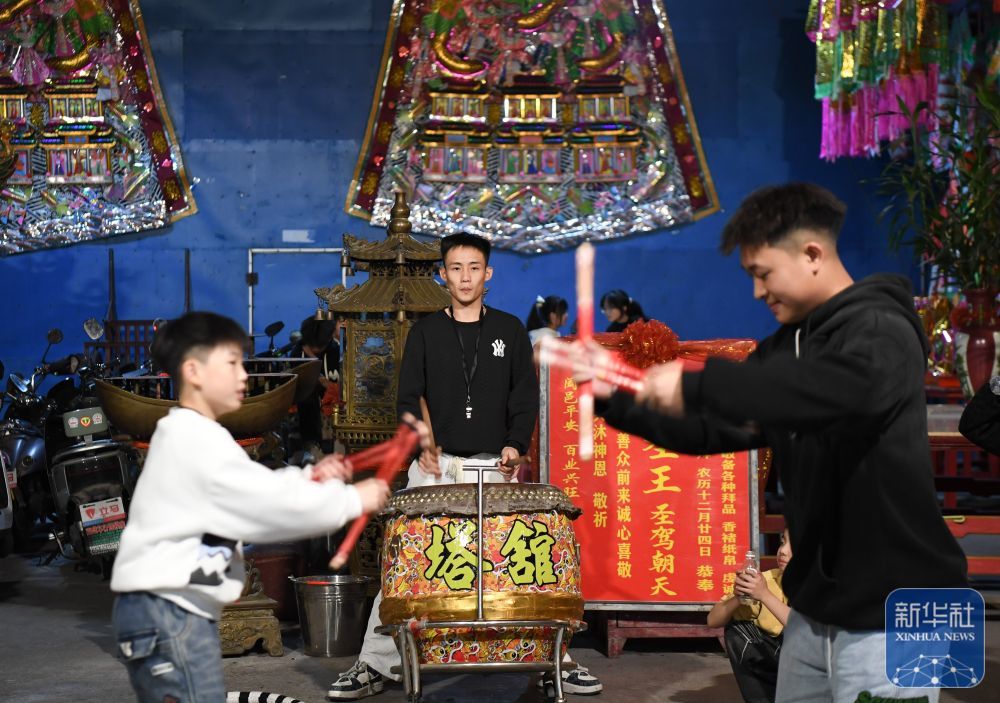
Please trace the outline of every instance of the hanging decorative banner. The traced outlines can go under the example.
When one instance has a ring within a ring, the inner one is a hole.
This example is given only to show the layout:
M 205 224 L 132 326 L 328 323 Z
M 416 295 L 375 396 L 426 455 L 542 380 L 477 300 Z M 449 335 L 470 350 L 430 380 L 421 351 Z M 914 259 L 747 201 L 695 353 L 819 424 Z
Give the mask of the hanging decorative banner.
M 15 254 L 154 229 L 197 211 L 157 78 L 138 0 L 13 0 L 0 4 L 0 133 L 3 143 L 0 153 L 0 255 Z
M 816 45 L 815 97 L 822 102 L 822 134 L 820 156 L 830 162 L 844 156 L 876 156 L 880 151 L 882 142 L 894 139 L 909 128 L 909 118 L 900 111 L 898 100 L 902 100 L 911 111 L 924 101 L 933 111 L 937 105 L 939 70 L 947 48 L 949 0 L 810 0 L 805 33 Z
M 486 236 L 498 247 L 533 253 L 572 246 L 584 239 L 606 239 L 677 226 L 717 211 L 718 201 L 701 146 L 663 3 L 659 0 L 395 0 L 368 127 L 346 203 L 347 212 L 386 226 L 396 190 L 407 193 L 414 231 L 441 236 L 463 230 Z

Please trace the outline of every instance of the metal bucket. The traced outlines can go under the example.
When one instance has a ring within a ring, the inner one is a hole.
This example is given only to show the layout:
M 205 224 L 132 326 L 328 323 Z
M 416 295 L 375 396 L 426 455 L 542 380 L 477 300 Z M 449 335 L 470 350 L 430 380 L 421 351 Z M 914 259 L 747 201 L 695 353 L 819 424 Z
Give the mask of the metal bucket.
M 368 606 L 367 587 L 372 578 L 363 576 L 317 575 L 300 577 L 289 577 L 295 584 L 297 604 L 304 645 L 304 653 L 312 656 L 337 657 L 354 655 L 360 651 L 367 622 Z

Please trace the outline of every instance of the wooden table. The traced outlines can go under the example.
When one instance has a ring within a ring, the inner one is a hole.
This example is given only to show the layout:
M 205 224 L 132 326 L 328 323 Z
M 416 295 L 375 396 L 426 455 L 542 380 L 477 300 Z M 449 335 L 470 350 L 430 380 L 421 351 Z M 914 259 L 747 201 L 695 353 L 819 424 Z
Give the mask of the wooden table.
M 958 378 L 954 375 L 934 376 L 929 373 L 925 377 L 925 389 L 928 402 L 932 402 L 952 404 L 960 404 L 964 402 L 964 395 Z
M 928 405 L 928 430 L 936 488 L 943 494 L 943 508 L 947 511 L 957 509 L 957 492 L 963 492 L 984 496 L 989 495 L 1000 496 L 1000 456 L 990 454 L 967 439 L 957 430 L 963 407 L 959 405 Z

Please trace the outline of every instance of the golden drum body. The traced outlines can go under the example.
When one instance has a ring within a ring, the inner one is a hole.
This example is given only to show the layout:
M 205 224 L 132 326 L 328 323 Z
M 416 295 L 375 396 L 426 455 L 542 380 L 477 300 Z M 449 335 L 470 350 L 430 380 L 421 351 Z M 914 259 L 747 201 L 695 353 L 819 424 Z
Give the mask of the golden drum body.
M 580 587 L 580 554 L 571 521 L 581 513 L 559 488 L 545 484 L 505 484 L 484 484 L 483 613 L 484 620 L 581 621 L 584 605 Z M 384 624 L 398 624 L 414 618 L 437 622 L 477 619 L 478 544 L 476 487 L 474 483 L 406 489 L 395 494 L 383 513 L 385 525 L 382 553 L 382 602 L 379 613 Z M 420 663 L 519 662 L 552 661 L 554 632 L 551 627 L 455 628 L 424 628 L 417 640 Z M 568 648 L 569 636 L 562 643 Z

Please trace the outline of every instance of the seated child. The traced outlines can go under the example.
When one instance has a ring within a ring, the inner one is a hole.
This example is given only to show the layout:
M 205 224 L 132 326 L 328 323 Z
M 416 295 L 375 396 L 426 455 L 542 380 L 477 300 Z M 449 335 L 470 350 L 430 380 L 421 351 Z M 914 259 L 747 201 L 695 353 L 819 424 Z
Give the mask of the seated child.
M 246 389 L 247 376 L 242 363 L 246 334 L 236 321 L 210 312 L 191 312 L 165 326 L 154 341 L 153 354 L 160 367 L 168 371 L 177 389 L 179 404 L 158 422 L 131 502 L 129 518 L 113 569 L 111 587 L 117 594 L 112 615 L 119 651 L 139 701 L 223 701 L 226 696 L 217 623 L 224 605 L 238 599 L 244 586 L 243 541 L 272 542 L 300 539 L 337 530 L 349 520 L 384 506 L 390 491 L 385 482 L 372 479 L 348 486 L 352 466 L 340 456 L 331 456 L 311 467 L 271 470 L 251 460 L 216 418 L 240 408 Z M 411 417 L 425 447 L 429 445 L 427 428 Z
M 713 627 L 725 626 L 726 649 L 743 698 L 748 703 L 774 703 L 782 634 L 790 609 L 781 587 L 782 575 L 792 556 L 788 532 L 786 528 L 782 534 L 780 547 L 777 554 L 778 567 L 762 573 L 737 571 L 733 594 L 725 596 L 708 614 L 708 625 Z M 738 596 L 748 596 L 754 600 L 751 604 L 743 604 Z

